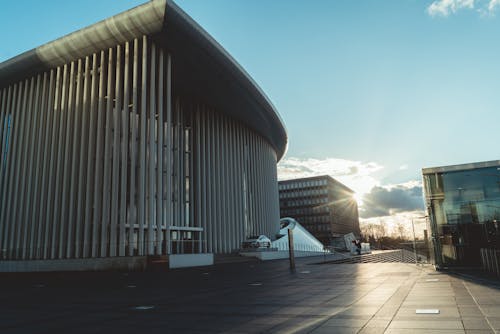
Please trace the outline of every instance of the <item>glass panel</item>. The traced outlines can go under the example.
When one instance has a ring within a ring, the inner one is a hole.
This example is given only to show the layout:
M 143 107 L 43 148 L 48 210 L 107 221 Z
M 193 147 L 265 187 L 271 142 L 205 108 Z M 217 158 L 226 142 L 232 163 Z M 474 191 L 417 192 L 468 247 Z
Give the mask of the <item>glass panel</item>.
M 434 244 L 436 251 L 436 263 L 446 265 L 480 265 L 479 248 L 499 248 L 499 239 L 500 235 L 497 221 L 500 217 L 500 168 L 493 167 L 479 169 L 428 175 L 423 176 L 426 187 L 427 204 L 430 205 L 431 225 L 435 237 Z

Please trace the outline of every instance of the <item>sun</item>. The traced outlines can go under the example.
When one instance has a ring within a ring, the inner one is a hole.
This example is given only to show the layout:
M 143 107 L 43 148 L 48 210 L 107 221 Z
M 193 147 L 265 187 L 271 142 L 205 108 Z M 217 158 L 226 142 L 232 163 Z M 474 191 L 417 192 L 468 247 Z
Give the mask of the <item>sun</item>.
M 359 207 L 363 205 L 363 199 L 364 195 L 365 194 L 357 192 L 359 193 L 354 193 L 352 196 L 355 201 L 357 202 L 358 206 Z

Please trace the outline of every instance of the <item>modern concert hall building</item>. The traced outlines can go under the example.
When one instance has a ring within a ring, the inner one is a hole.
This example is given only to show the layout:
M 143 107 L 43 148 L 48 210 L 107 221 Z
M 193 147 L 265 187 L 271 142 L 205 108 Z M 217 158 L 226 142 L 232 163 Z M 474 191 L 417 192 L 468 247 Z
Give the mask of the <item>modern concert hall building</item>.
M 287 135 L 284 125 L 273 105 L 257 85 L 225 50 L 171 0 L 154 0 L 26 52 L 0 64 L 0 262 L 12 269 L 31 270 L 28 262 L 40 270 L 85 267 L 92 260 L 121 258 L 125 263 L 137 257 L 225 253 L 238 249 L 247 236 L 259 234 L 274 236 L 279 230 L 279 203 L 276 165 L 287 149 Z M 39 264 L 56 260 L 57 266 Z

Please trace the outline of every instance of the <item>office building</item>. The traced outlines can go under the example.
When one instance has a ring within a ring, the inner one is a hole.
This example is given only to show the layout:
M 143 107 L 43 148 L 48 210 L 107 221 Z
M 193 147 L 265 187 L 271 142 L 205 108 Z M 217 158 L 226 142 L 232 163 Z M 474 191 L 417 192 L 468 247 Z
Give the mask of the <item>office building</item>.
M 223 48 L 171 0 L 154 0 L 24 53 L 0 64 L 0 258 L 4 260 L 33 260 L 107 258 L 194 253 L 227 253 L 237 249 L 247 236 L 259 234 L 273 235 L 280 229 L 276 165 L 286 150 L 287 134 L 279 115 L 267 97 L 249 76 Z
M 500 232 L 498 224 L 500 217 L 500 160 L 492 161 L 422 169 L 428 219 L 431 236 L 430 240 L 432 260 L 438 267 L 459 266 L 481 266 L 480 249 L 500 249 Z
M 327 175 L 314 177 L 279 181 L 280 213 L 281 217 L 290 217 L 295 219 L 313 235 L 325 245 L 330 245 L 332 239 L 351 232 L 358 236 L 360 235 L 358 209 L 357 204 L 353 197 L 354 192 L 346 186 Z

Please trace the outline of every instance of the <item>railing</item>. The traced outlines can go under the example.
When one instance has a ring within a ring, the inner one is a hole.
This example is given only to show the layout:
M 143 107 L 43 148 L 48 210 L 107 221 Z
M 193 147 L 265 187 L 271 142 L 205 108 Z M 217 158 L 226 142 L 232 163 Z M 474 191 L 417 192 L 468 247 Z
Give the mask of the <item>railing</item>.
M 496 249 L 493 249 L 481 248 L 480 251 L 482 266 L 485 271 L 492 273 L 499 277 L 500 277 L 500 250 Z

